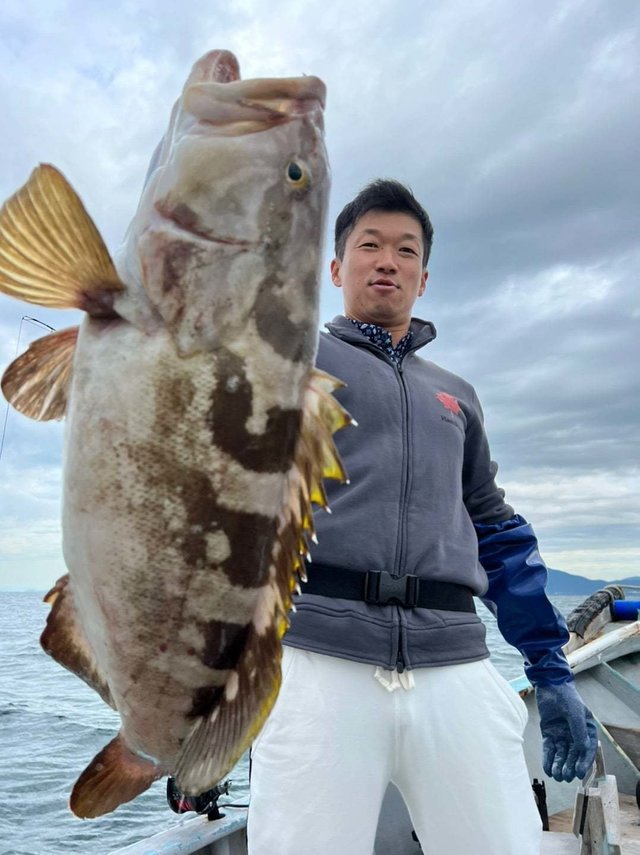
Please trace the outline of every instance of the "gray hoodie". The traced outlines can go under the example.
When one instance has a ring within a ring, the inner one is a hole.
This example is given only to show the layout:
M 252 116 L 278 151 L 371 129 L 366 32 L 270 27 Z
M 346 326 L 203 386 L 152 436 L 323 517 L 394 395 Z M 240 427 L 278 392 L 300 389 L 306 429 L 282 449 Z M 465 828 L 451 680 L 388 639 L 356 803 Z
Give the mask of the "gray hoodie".
M 309 574 L 313 573 L 313 563 L 351 570 L 386 570 L 396 576 L 414 574 L 422 578 L 459 583 L 481 596 L 487 589 L 487 577 L 478 560 L 478 543 L 473 524 L 502 522 L 515 514 L 494 481 L 497 465 L 491 461 L 480 404 L 472 386 L 457 376 L 419 357 L 415 352 L 436 337 L 432 323 L 412 319 L 413 343 L 399 367 L 345 317 L 337 316 L 320 337 L 317 366 L 347 383 L 336 395 L 359 425 L 342 429 L 335 438 L 350 479 L 350 485 L 326 484 L 332 515 L 319 510 L 315 517 L 318 545 L 313 547 Z M 284 643 L 294 647 L 391 668 L 409 668 L 469 662 L 487 657 L 484 625 L 474 613 L 372 605 L 359 601 L 304 594 L 299 598 Z

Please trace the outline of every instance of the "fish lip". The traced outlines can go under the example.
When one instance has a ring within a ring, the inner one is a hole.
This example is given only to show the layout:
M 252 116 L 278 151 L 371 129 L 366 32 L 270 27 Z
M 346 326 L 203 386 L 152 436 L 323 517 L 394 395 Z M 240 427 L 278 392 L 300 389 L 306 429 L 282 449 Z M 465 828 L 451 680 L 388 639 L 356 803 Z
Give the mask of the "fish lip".
M 215 128 L 223 135 L 238 135 L 264 130 L 301 118 L 309 117 L 321 124 L 326 90 L 323 82 L 315 77 L 236 80 L 226 83 L 212 81 L 191 83 L 183 92 L 182 101 L 185 111 L 203 125 Z
M 193 67 L 184 87 L 197 82 L 216 81 L 220 83 L 232 82 L 240 79 L 240 70 L 238 60 L 230 50 L 215 49 L 209 51 L 197 60 Z
M 210 84 L 227 87 L 231 97 L 240 97 L 249 101 L 282 98 L 294 101 L 316 100 L 324 110 L 326 99 L 326 88 L 324 83 L 314 75 L 305 75 L 294 78 L 250 78 L 245 80 L 241 78 L 238 60 L 230 50 L 214 49 L 202 56 L 194 65 L 183 89 L 185 92 L 192 86 Z
M 310 101 L 311 109 L 317 104 L 324 109 L 326 100 L 326 86 L 320 79 L 314 76 L 291 78 L 257 78 L 232 80 L 228 82 L 210 81 L 197 81 L 185 86 L 185 92 L 194 91 L 214 94 L 219 100 L 229 103 L 255 104 L 256 106 L 267 103 L 286 102 L 301 106 Z

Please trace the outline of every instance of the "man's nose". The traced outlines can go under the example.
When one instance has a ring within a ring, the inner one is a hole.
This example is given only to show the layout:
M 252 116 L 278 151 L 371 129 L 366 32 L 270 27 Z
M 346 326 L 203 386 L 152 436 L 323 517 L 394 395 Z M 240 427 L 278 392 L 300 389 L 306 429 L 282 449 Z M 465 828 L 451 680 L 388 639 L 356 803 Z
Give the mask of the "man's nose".
M 390 248 L 381 248 L 376 259 L 376 269 L 383 270 L 388 272 L 395 271 L 397 267 L 393 250 Z

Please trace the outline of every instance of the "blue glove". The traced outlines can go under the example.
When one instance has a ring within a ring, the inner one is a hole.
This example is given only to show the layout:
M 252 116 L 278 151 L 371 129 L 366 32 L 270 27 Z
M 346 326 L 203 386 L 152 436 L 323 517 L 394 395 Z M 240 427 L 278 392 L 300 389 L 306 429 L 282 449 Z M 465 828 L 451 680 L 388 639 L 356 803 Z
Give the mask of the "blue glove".
M 543 739 L 543 767 L 545 774 L 559 781 L 569 782 L 575 778 L 583 779 L 593 765 L 598 743 L 597 730 L 593 716 L 580 697 L 573 681 L 559 684 L 537 686 L 535 690 L 537 704 L 540 716 L 540 728 Z
M 479 559 L 487 574 L 489 585 L 483 601 L 496 616 L 499 630 L 507 642 L 518 649 L 525 659 L 525 672 L 532 685 L 562 684 L 572 679 L 572 673 L 561 648 L 570 639 L 565 620 L 546 597 L 547 568 L 539 553 L 537 540 L 532 527 L 523 517 L 516 515 L 506 521 L 492 524 L 475 523 L 479 548 Z

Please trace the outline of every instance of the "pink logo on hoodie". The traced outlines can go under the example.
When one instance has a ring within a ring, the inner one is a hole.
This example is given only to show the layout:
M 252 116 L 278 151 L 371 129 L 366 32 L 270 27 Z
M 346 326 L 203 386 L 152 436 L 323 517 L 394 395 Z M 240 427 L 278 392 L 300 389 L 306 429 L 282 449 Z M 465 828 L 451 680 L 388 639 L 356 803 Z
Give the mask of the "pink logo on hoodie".
M 440 392 L 436 394 L 436 398 L 441 402 L 444 407 L 455 415 L 460 415 L 461 409 L 457 400 L 454 396 L 444 392 Z

